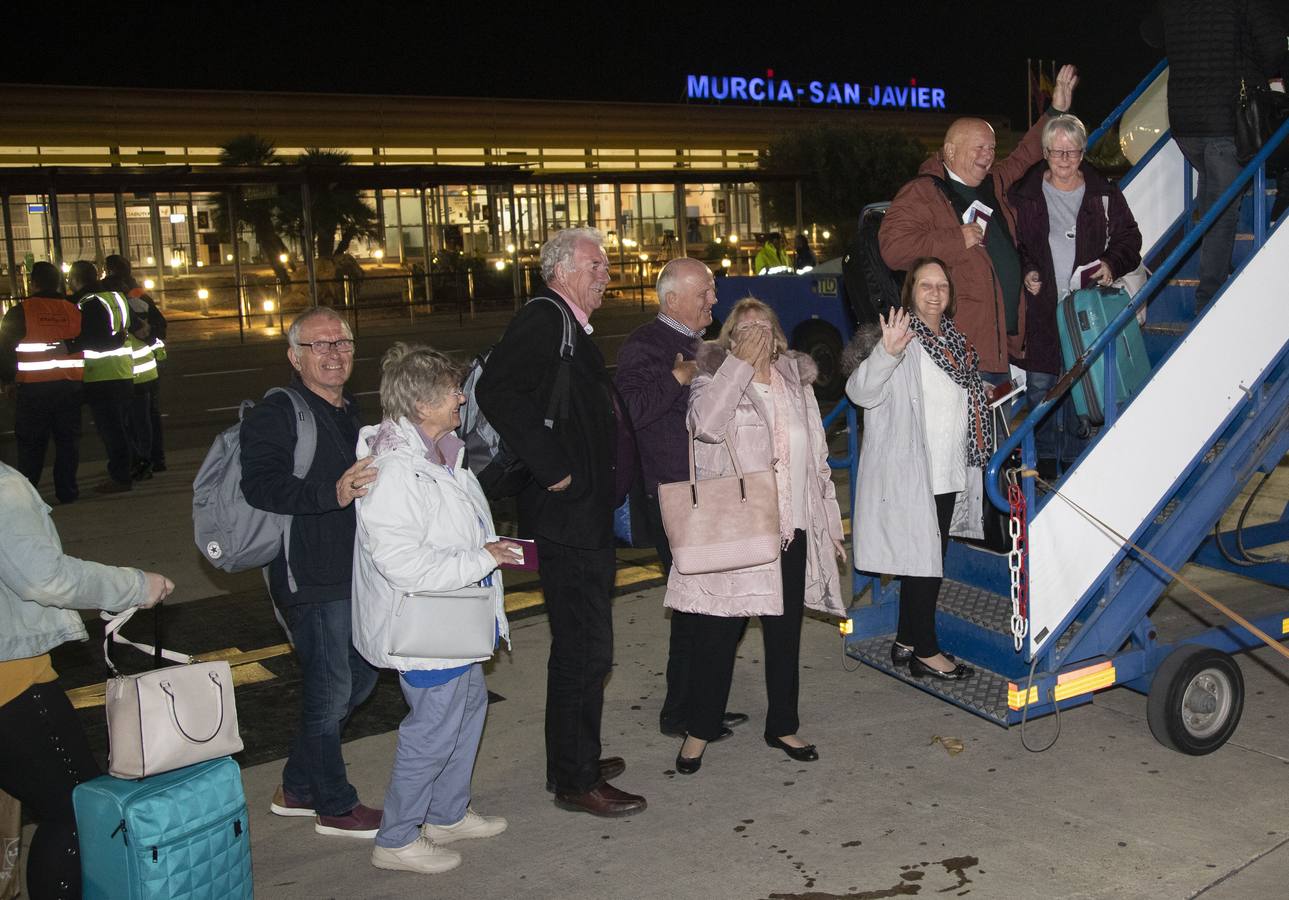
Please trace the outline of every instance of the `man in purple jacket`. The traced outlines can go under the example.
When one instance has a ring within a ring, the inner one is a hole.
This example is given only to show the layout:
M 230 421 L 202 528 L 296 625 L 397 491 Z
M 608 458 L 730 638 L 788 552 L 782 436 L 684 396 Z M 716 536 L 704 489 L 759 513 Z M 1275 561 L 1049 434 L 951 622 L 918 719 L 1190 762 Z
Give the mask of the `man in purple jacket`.
M 707 326 L 713 322 L 711 310 L 716 300 L 713 275 L 704 263 L 687 257 L 669 261 L 656 281 L 660 310 L 657 319 L 638 328 L 627 338 L 619 352 L 616 385 L 629 413 L 639 451 L 647 498 L 645 515 L 663 566 L 669 573 L 672 559 L 657 500 L 657 484 L 688 479 L 687 414 L 689 386 L 697 371 L 693 356 Z M 672 611 L 667 678 L 667 695 L 660 714 L 660 731 L 667 736 L 684 737 L 687 732 L 687 688 L 694 614 Z M 748 721 L 744 713 L 725 713 L 722 736 L 730 735 L 729 727 Z

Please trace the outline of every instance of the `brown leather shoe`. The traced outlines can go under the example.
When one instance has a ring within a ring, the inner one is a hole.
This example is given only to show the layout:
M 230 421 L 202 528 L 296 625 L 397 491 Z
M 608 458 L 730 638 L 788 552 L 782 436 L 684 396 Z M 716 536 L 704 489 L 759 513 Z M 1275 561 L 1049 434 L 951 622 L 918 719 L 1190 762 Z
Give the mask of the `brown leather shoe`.
M 556 792 L 554 803 L 561 808 L 572 811 L 584 811 L 600 817 L 622 817 L 631 815 L 646 809 L 647 803 L 644 797 L 624 792 L 606 782 L 591 790 L 583 793 Z
M 626 766 L 624 758 L 615 756 L 599 759 L 599 773 L 601 780 L 606 781 L 619 776 L 625 772 Z M 547 793 L 554 793 L 556 789 L 554 781 L 547 779 L 545 786 Z

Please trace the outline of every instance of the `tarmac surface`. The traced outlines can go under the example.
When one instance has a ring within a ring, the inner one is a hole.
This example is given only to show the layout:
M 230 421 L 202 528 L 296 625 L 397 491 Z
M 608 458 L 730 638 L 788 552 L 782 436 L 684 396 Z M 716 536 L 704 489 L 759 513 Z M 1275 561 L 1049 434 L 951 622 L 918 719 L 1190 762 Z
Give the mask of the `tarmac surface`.
M 473 781 L 476 809 L 509 818 L 510 828 L 497 838 L 458 844 L 466 859 L 457 870 L 437 877 L 389 872 L 370 867 L 371 842 L 315 835 L 308 819 L 281 819 L 267 812 L 295 714 L 295 671 L 270 618 L 257 575 L 223 576 L 204 567 L 190 538 L 190 480 L 201 454 L 192 450 L 176 453 L 170 470 L 128 495 L 93 497 L 53 511 L 68 552 L 106 561 L 127 561 L 173 575 L 180 594 L 165 618 L 168 644 L 186 651 L 270 651 L 268 658 L 239 662 L 239 703 L 248 749 L 243 759 L 257 895 L 272 898 L 393 898 L 432 892 L 444 896 L 643 898 L 686 896 L 820 900 L 942 895 L 993 898 L 1279 898 L 1289 893 L 1289 810 L 1283 802 L 1289 770 L 1288 666 L 1268 649 L 1240 656 L 1248 690 L 1242 723 L 1230 742 L 1210 757 L 1187 757 L 1162 748 L 1147 730 L 1144 697 L 1116 688 L 1061 716 L 1058 743 L 1044 754 L 1025 751 L 1020 736 L 844 659 L 836 625 L 808 618 L 802 634 L 801 734 L 820 747 L 820 762 L 802 765 L 765 746 L 759 734 L 765 707 L 759 629 L 754 622 L 741 648 L 729 707 L 752 715 L 731 740 L 710 746 L 701 772 L 685 777 L 673 769 L 679 742 L 658 734 L 668 627 L 656 574 L 649 580 L 647 558 L 623 553 L 626 588 L 615 601 L 615 667 L 606 691 L 604 753 L 625 756 L 629 769 L 615 783 L 648 798 L 649 809 L 629 819 L 605 820 L 557 809 L 543 789 L 543 710 L 548 631 L 544 614 L 516 617 L 512 649 L 489 666 L 488 685 L 494 695 Z M 355 717 L 344 749 L 351 777 L 365 803 L 380 805 L 393 756 L 401 700 L 392 681 Z M 1283 601 L 1283 593 L 1238 577 L 1192 566 L 1189 573 L 1221 598 L 1254 612 Z M 96 682 L 96 644 L 61 651 L 58 664 L 66 688 Z M 1178 590 L 1161 602 L 1155 616 L 1162 632 L 1183 630 L 1208 615 Z M 1282 469 L 1252 516 L 1277 514 L 1289 494 Z M 1045 744 L 1058 724 L 1051 716 L 1029 724 L 1030 744 Z M 91 702 L 81 715 L 100 743 L 102 708 Z M 130 625 L 136 640 L 151 634 L 145 618 Z M 944 738 L 961 740 L 964 750 L 950 754 Z M 102 526 L 128 510 L 122 525 Z

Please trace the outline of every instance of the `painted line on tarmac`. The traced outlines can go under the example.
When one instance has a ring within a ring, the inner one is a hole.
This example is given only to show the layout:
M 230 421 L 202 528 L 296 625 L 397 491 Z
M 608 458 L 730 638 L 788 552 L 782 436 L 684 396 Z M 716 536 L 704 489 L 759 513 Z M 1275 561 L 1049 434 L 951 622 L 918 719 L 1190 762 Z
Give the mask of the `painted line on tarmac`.
M 250 651 L 243 651 L 234 647 L 201 654 L 195 657 L 198 661 L 227 660 L 232 668 L 235 687 L 272 680 L 277 676 L 260 664 L 264 660 L 291 653 L 291 644 L 282 643 Z M 623 565 L 618 567 L 615 576 L 615 588 L 619 590 L 628 589 L 637 585 L 662 579 L 664 575 L 660 562 L 641 565 Z M 545 604 L 541 589 L 527 589 L 507 592 L 505 596 L 505 609 L 508 615 L 533 610 Z M 106 683 L 101 682 L 68 690 L 66 694 L 74 707 L 78 709 L 102 706 L 105 701 Z M 848 516 L 842 522 L 844 535 L 850 536 L 850 520 Z
M 186 378 L 215 376 L 220 375 L 235 374 L 262 371 L 263 367 L 255 367 L 251 368 L 245 368 L 229 370 L 194 373 L 185 373 L 182 377 Z

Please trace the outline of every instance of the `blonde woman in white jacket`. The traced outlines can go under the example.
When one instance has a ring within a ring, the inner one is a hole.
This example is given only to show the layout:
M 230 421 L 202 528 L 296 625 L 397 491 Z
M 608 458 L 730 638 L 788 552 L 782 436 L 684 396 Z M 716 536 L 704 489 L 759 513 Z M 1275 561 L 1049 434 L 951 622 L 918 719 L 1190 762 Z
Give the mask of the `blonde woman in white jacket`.
M 458 866 L 462 856 L 445 845 L 461 839 L 490 837 L 506 829 L 505 818 L 481 816 L 469 807 L 471 777 L 487 709 L 482 663 L 491 656 L 427 658 L 394 655 L 390 650 L 399 625 L 394 611 L 407 595 L 445 592 L 478 586 L 492 588 L 497 640 L 510 640 L 498 564 L 520 559 L 520 546 L 497 538 L 489 507 L 479 483 L 464 462 L 464 446 L 454 432 L 460 421 L 462 367 L 431 348 L 397 343 L 382 359 L 382 423 L 360 431 L 357 458 L 372 457 L 379 476 L 364 497 L 358 498 L 353 591 L 353 631 L 355 647 L 374 666 L 395 669 L 411 711 L 400 725 L 396 756 L 372 857 L 375 867 L 433 874 Z

